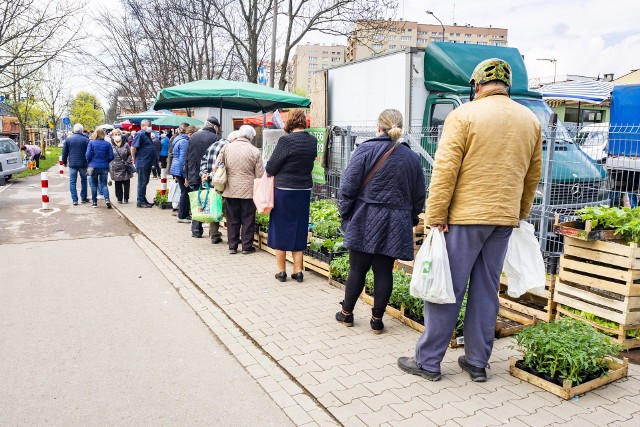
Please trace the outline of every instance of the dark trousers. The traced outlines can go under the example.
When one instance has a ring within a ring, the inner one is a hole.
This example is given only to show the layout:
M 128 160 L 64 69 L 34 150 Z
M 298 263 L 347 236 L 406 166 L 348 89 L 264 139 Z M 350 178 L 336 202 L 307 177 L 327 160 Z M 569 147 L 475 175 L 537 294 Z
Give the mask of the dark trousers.
M 128 201 L 130 193 L 130 179 L 126 179 L 128 180 L 116 181 L 115 182 L 115 191 L 117 200 L 121 202 L 123 199 L 127 201 Z
M 35 160 L 36 166 L 38 169 L 39 167 L 39 163 L 41 155 L 39 152 L 38 154 L 34 155 L 33 160 L 34 162 Z
M 180 199 L 178 209 L 178 219 L 184 219 L 188 217 L 190 213 L 190 205 L 189 192 L 191 191 L 190 187 L 184 185 L 184 181 L 185 183 L 185 178 L 181 176 L 176 176 L 180 191 Z
M 138 179 L 137 192 L 137 204 L 143 204 L 147 203 L 146 196 L 146 192 L 147 186 L 149 182 L 151 171 L 151 165 L 146 166 L 137 168 Z
M 167 168 L 167 160 L 168 156 L 160 156 L 159 158 L 160 160 L 161 168 Z
M 449 232 L 445 234 L 446 246 L 449 258 L 453 286 L 456 299 L 456 304 L 436 304 L 425 302 L 424 313 L 424 322 L 427 327 L 417 342 L 415 360 L 419 367 L 432 372 L 440 372 L 440 366 L 453 333 L 464 296 L 468 286 L 468 296 L 463 327 L 465 358 L 470 365 L 484 369 L 488 364 L 491 355 L 495 333 L 495 324 L 499 308 L 498 287 L 509 239 L 513 231 L 513 227 L 485 225 L 449 225 Z
M 228 239 L 229 249 L 237 249 L 240 242 L 242 245 L 242 250 L 249 250 L 253 245 L 253 241 L 255 229 L 255 220 L 256 208 L 252 199 L 225 198 L 225 214 L 227 223 Z
M 365 285 L 365 280 L 367 272 L 372 268 L 374 276 L 374 306 L 372 310 L 373 317 L 382 318 L 390 298 L 393 287 L 393 279 L 392 272 L 395 259 L 386 255 L 376 254 L 371 254 L 350 250 L 349 255 L 350 269 L 345 288 L 345 297 L 342 307 L 345 312 L 352 312 L 355 306 L 357 300 L 361 294 Z

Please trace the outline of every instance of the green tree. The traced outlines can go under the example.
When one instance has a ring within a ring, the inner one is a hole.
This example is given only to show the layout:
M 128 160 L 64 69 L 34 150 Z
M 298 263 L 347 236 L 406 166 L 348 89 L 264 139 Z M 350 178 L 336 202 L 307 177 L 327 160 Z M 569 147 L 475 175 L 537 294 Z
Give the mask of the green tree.
M 70 112 L 70 119 L 72 124 L 79 123 L 83 125 L 86 130 L 95 129 L 95 127 L 101 124 L 104 119 L 104 115 L 101 105 L 96 96 L 88 92 L 78 92 L 71 103 Z

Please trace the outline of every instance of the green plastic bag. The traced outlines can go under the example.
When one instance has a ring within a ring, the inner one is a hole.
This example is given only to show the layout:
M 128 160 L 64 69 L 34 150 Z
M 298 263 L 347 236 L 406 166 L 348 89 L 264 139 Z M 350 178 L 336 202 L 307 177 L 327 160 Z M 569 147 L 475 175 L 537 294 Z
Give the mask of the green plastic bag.
M 193 191 L 189 193 L 192 220 L 204 223 L 210 223 L 214 221 L 211 215 L 211 208 L 215 192 L 211 192 L 208 183 L 205 183 L 206 192 L 200 187 L 197 192 Z
M 220 222 L 223 217 L 223 201 L 222 194 L 218 193 L 219 192 L 214 192 L 213 199 L 211 206 L 212 206 L 211 211 L 211 216 L 214 222 Z

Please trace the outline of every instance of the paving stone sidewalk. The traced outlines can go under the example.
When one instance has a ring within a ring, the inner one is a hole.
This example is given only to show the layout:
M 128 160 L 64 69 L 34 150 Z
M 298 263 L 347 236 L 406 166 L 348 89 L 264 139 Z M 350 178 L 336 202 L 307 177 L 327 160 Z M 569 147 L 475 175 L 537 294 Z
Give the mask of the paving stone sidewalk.
M 116 206 L 119 212 L 144 234 L 205 295 L 292 379 L 291 386 L 276 386 L 283 378 L 271 378 L 274 369 L 268 370 L 255 361 L 245 346 L 227 346 L 273 398 L 298 425 L 334 425 L 336 419 L 345 426 L 490 426 L 507 424 L 511 426 L 588 425 L 640 426 L 640 368 L 630 365 L 629 377 L 588 393 L 576 400 L 566 401 L 508 375 L 508 359 L 517 353 L 509 348 L 514 342 L 510 339 L 496 339 L 488 383 L 472 383 L 457 365 L 457 357 L 463 353 L 462 349 L 449 350 L 442 365 L 443 379 L 435 383 L 401 372 L 395 364 L 399 356 L 412 355 L 419 334 L 387 316 L 383 335 L 373 335 L 369 328 L 370 307 L 360 302 L 355 309 L 355 327 L 347 328 L 333 320 L 344 293 L 328 284 L 326 278 L 307 271 L 302 284 L 289 280 L 283 284 L 274 279 L 275 257 L 263 251 L 250 255 L 229 255 L 227 244 L 212 245 L 207 238 L 192 239 L 189 225 L 178 223 L 169 210 L 139 209 L 133 204 Z M 333 416 L 323 416 L 314 405 L 313 398 Z M 226 329 L 212 329 L 224 341 Z M 152 180 L 149 187 L 150 194 L 158 183 Z M 315 411 L 311 418 L 304 411 Z M 131 188 L 135 194 L 135 179 Z

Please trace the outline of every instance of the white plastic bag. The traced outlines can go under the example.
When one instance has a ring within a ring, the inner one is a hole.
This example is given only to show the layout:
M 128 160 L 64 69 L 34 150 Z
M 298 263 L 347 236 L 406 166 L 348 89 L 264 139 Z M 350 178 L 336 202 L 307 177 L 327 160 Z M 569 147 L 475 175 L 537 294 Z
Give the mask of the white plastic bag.
M 546 277 L 544 263 L 538 241 L 534 234 L 534 226 L 524 221 L 520 221 L 520 227 L 514 229 L 510 238 L 503 268 L 508 280 L 508 295 L 512 297 L 518 297 L 527 292 L 539 288 L 544 289 Z
M 429 233 L 418 253 L 415 260 L 412 278 L 410 286 L 410 294 L 415 297 L 437 304 L 450 304 L 456 302 L 451 275 L 448 255 L 444 236 L 437 228 L 433 228 Z
M 174 179 L 172 179 L 169 184 L 168 201 L 172 202 L 172 206 L 174 209 L 178 208 L 181 193 L 178 182 Z

